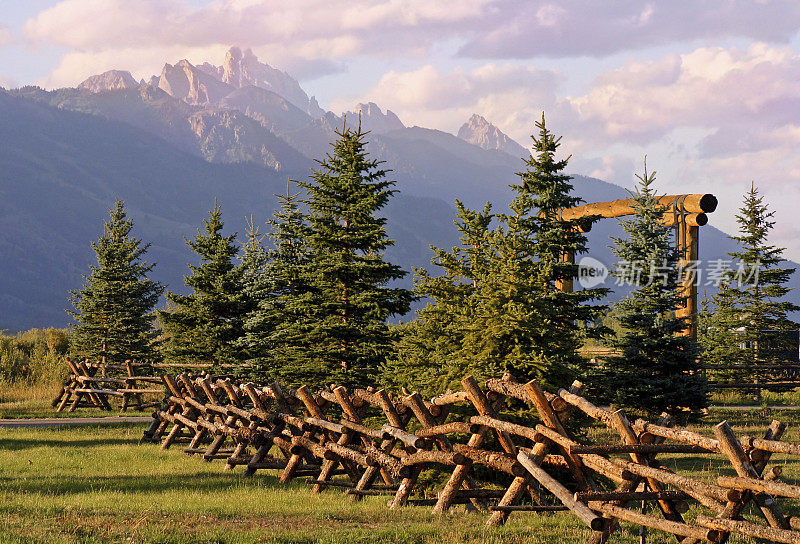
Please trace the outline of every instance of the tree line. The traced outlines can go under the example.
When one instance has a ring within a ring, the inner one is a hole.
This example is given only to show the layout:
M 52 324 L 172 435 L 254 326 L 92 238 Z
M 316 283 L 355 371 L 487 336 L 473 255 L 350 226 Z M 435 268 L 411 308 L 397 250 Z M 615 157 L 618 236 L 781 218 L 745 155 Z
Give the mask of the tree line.
M 468 372 L 480 378 L 509 373 L 522 382 L 535 378 L 555 388 L 579 376 L 604 400 L 650 413 L 707 407 L 708 386 L 697 357 L 705 348 L 705 361 L 727 362 L 734 351 L 743 363 L 766 357 L 764 342 L 743 342 L 740 327 L 745 322 L 747 334 L 792 329 L 787 313 L 799 309 L 781 299 L 788 291 L 785 284 L 793 270 L 782 268 L 782 249 L 767 245 L 771 216 L 753 186 L 739 215 L 741 251 L 731 257 L 763 269 L 754 287 L 737 285 L 731 272 L 724 276 L 719 294 L 708 301 L 701 318 L 700 341 L 676 334 L 688 324 L 674 312 L 683 302 L 678 287 L 682 279 L 671 228 L 662 224 L 663 209 L 652 186 L 656 175 L 645 170 L 632 194 L 635 215 L 623 221 L 624 237 L 614 240 L 614 252 L 621 261 L 664 265 L 657 282 L 651 265 L 630 294 L 611 308 L 601 302 L 609 289 L 598 287 L 569 291 L 558 286 L 579 276 L 575 257 L 587 252 L 586 230 L 598 217 L 562 221 L 558 211 L 581 204 L 565 171 L 569 158 L 557 158 L 560 139 L 548 129 L 543 115 L 532 138 L 532 151 L 511 190 L 514 196 L 507 210 L 471 209 L 456 200 L 460 244 L 450 249 L 433 247 L 435 271 L 415 270 L 413 291 L 394 285 L 409 272 L 386 260 L 384 251 L 392 245 L 380 212 L 395 192 L 388 171 L 366 153 L 366 132 L 343 126 L 330 152 L 306 180 L 290 182 L 264 233 L 250 219 L 244 241 L 225 233 L 221 209 L 216 203 L 194 237 L 185 240 L 198 259 L 184 279 L 189 294 L 174 293 L 147 277 L 154 265 L 143 260 L 149 245 L 134 237 L 123 201 L 116 202 L 93 249 L 98 257 L 80 289 L 71 292 L 74 352 L 93 358 L 210 362 L 244 378 L 321 385 L 333 383 L 357 386 L 379 383 L 435 394 L 458 382 Z M 589 338 L 614 347 L 613 354 L 592 365 L 578 352 Z M 411 303 L 421 297 L 428 302 L 410 322 L 393 325 L 388 320 L 408 313 Z M 162 294 L 166 295 L 166 308 L 154 310 Z M 611 273 L 623 274 L 619 265 Z

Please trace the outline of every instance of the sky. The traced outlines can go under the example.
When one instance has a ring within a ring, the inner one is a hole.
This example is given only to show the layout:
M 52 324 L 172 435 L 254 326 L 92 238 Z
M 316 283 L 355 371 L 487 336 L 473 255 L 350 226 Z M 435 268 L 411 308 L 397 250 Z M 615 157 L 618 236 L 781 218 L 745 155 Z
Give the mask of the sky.
M 129 70 L 137 79 L 160 73 L 164 62 L 222 63 L 229 46 L 251 47 L 260 60 L 292 74 L 323 108 L 339 113 L 368 100 L 396 113 L 407 126 L 418 125 L 455 133 L 473 112 L 482 115 L 527 148 L 537 119 L 545 112 L 549 128 L 563 136 L 561 152 L 571 156 L 569 171 L 632 188 L 647 156 L 647 169 L 657 171 L 657 189 L 668 194 L 713 192 L 721 203 L 709 222 L 731 234 L 737 230 L 735 215 L 746 189 L 754 182 L 775 214 L 772 243 L 787 248 L 787 256 L 800 262 L 800 223 L 794 224 L 800 205 L 800 2 L 793 0 L 672 0 L 668 1 L 528 0 L 291 0 L 159 0 L 0 0 L 0 87 L 34 84 L 50 88 L 76 85 L 90 75 L 113 69 Z

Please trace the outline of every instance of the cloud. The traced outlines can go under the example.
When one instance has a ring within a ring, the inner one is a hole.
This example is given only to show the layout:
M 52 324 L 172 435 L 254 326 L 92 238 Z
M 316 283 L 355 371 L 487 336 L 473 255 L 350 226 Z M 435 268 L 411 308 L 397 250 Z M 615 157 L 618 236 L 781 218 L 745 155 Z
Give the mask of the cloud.
M 15 42 L 14 36 L 10 30 L 6 25 L 0 24 L 0 47 L 6 46 L 11 44 Z
M 429 50 L 436 44 L 462 43 L 461 55 L 477 58 L 533 58 L 541 56 L 559 57 L 580 55 L 599 56 L 678 41 L 733 37 L 787 43 L 800 28 L 800 4 L 792 0 L 749 2 L 675 0 L 669 4 L 634 0 L 610 3 L 587 0 L 465 0 L 454 3 L 448 0 L 352 0 L 346 4 L 324 0 L 245 0 L 220 0 L 200 6 L 186 1 L 134 0 L 63 0 L 27 21 L 24 28 L 27 39 L 88 52 L 182 46 L 186 48 L 207 47 L 212 44 L 238 44 L 259 48 L 270 47 L 294 52 L 294 57 L 306 59 L 337 59 L 357 54 L 406 58 Z
M 5 76 L 0 73 L 0 87 L 7 89 L 18 88 L 18 82 L 13 78 Z
M 404 72 L 390 71 L 383 76 L 375 87 L 354 100 L 339 99 L 332 104 L 337 111 L 351 109 L 355 102 L 375 102 L 397 113 L 407 126 L 415 124 L 455 131 L 473 113 L 480 113 L 503 130 L 525 143 L 535 118 L 541 115 L 541 110 L 553 107 L 556 102 L 556 91 L 563 78 L 556 72 L 509 64 L 487 64 L 470 71 L 459 69 L 443 72 L 432 65 L 426 65 L 414 70 Z
M 726 150 L 741 152 L 774 145 L 781 140 L 787 143 L 795 141 L 794 121 L 800 118 L 800 57 L 789 48 L 774 48 L 757 42 L 746 49 L 701 48 L 683 55 L 668 55 L 660 60 L 651 62 L 630 62 L 620 68 L 601 75 L 587 94 L 569 99 L 579 121 L 603 135 L 619 141 L 646 143 L 663 138 L 677 127 L 708 128 L 714 132 L 702 145 L 706 155 L 718 155 Z
M 530 58 L 540 56 L 562 57 L 582 55 L 600 57 L 624 51 L 679 42 L 688 42 L 700 39 L 737 37 L 755 40 L 787 43 L 800 27 L 800 4 L 792 0 L 778 0 L 767 2 L 732 2 L 725 0 L 712 0 L 700 3 L 693 0 L 675 0 L 668 2 L 642 2 L 638 0 L 624 0 L 611 3 L 586 0 L 535 1 L 517 0 L 495 5 L 496 9 L 484 12 L 484 31 L 477 31 L 461 49 L 461 55 L 476 58 Z

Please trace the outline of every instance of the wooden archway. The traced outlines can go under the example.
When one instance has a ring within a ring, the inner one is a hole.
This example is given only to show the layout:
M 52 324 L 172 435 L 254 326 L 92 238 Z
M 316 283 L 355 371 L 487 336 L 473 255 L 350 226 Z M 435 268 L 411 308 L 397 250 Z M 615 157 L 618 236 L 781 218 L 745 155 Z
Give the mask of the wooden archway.
M 699 256 L 699 228 L 707 224 L 708 220 L 707 214 L 715 211 L 719 200 L 712 194 L 685 194 L 683 195 L 668 195 L 659 197 L 660 204 L 666 207 L 663 219 L 665 225 L 673 226 L 675 230 L 675 241 L 680 257 L 679 265 L 685 267 L 690 263 L 696 263 Z M 619 199 L 609 202 L 593 203 L 561 210 L 560 219 L 567 221 L 593 216 L 611 218 L 635 215 L 634 199 Z M 694 273 L 685 277 L 680 287 L 680 294 L 685 297 L 685 303 L 675 311 L 677 316 L 688 318 L 688 325 L 684 333 L 693 337 L 697 335 L 697 295 L 698 275 Z M 573 280 L 568 281 L 558 282 L 557 287 L 566 291 L 573 291 Z M 567 260 L 574 263 L 574 255 L 566 255 Z

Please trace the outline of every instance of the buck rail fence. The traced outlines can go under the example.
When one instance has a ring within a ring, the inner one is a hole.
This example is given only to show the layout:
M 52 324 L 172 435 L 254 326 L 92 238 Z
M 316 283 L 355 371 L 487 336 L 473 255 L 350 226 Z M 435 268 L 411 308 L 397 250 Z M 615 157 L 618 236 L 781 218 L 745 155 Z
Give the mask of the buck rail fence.
M 786 425 L 774 420 L 763 437 L 736 436 L 725 420 L 709 429 L 707 435 L 674 426 L 667 415 L 654 422 L 628 419 L 623 411 L 599 408 L 582 396 L 582 383 L 550 394 L 535 381 L 521 384 L 506 376 L 480 384 L 469 375 L 461 381 L 463 388 L 426 400 L 418 393 L 396 395 L 381 389 L 333 387 L 314 392 L 303 386 L 295 390 L 273 383 L 267 386 L 184 373 L 161 377 L 169 393 L 141 440 L 160 444 L 163 451 L 180 443 L 186 453 L 206 461 L 221 460 L 229 471 L 241 467 L 246 478 L 263 469 L 278 469 L 281 482 L 303 477 L 315 493 L 330 487 L 341 488 L 354 500 L 369 495 L 387 495 L 389 509 L 411 504 L 431 506 L 434 513 L 444 512 L 456 503 L 488 514 L 487 526 L 503 524 L 513 512 L 569 511 L 592 531 L 589 542 L 600 543 L 610 540 L 621 521 L 639 525 L 643 536 L 649 528 L 671 534 L 681 543 L 724 542 L 734 533 L 774 542 L 800 543 L 800 521 L 790 499 L 800 499 L 800 486 L 781 481 L 782 467 L 769 464 L 772 454 L 800 455 L 800 444 L 781 441 Z M 692 456 L 694 461 L 680 466 L 729 466 L 711 482 L 689 469 L 669 468 L 677 455 Z M 433 468 L 449 476 L 434 494 L 420 483 L 421 474 Z M 602 435 L 617 438 L 590 442 L 581 431 L 595 424 L 607 429 Z M 515 417 L 501 416 L 510 404 L 515 406 Z M 520 422 L 521 408 L 531 415 Z

